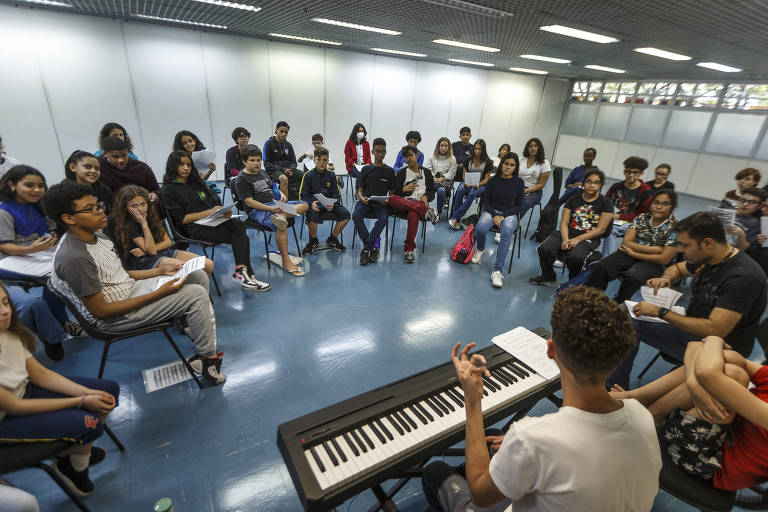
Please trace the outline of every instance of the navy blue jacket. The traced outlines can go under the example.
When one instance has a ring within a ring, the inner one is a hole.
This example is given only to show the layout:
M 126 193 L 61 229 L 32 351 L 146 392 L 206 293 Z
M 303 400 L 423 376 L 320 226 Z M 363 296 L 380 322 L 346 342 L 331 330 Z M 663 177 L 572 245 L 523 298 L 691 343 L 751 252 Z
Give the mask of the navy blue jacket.
M 301 200 L 310 204 L 317 199 L 313 195 L 320 193 L 329 198 L 337 199 L 340 197 L 338 187 L 337 180 L 334 172 L 327 170 L 321 173 L 317 169 L 313 169 L 303 176 L 299 192 Z
M 484 196 L 484 210 L 492 215 L 502 215 L 504 218 L 512 215 L 518 215 L 524 199 L 525 182 L 517 176 L 507 179 L 502 179 L 498 174 L 486 182 Z

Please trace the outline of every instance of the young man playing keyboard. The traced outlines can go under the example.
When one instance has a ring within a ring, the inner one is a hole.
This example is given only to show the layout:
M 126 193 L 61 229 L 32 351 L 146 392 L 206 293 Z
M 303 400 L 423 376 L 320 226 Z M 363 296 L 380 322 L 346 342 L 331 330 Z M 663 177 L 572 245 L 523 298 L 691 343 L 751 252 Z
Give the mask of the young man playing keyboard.
M 433 510 L 450 512 L 467 511 L 501 511 L 511 507 L 512 511 L 625 512 L 650 511 L 658 488 L 658 478 L 661 467 L 660 451 L 652 415 L 636 400 L 617 400 L 606 391 L 605 380 L 637 343 L 630 321 L 603 292 L 578 285 L 560 293 L 555 302 L 551 320 L 553 335 L 547 342 L 547 355 L 557 363 L 561 373 L 563 405 L 558 412 L 539 417 L 526 417 L 512 424 L 504 436 L 486 437 L 482 418 L 483 376 L 490 377 L 482 355 L 467 353 L 476 345 L 472 342 L 459 352 L 460 342 L 453 347 L 452 358 L 463 390 L 466 407 L 466 479 L 445 462 L 435 462 L 423 469 L 422 482 L 426 498 Z

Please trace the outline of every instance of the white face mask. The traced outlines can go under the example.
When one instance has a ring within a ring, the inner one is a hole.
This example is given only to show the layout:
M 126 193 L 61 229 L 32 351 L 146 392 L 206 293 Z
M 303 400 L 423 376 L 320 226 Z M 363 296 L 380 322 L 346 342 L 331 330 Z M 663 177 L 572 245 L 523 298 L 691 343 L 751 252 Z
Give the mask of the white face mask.
M 363 132 L 359 132 L 358 131 L 357 136 L 358 141 L 360 141 L 365 137 L 365 133 Z

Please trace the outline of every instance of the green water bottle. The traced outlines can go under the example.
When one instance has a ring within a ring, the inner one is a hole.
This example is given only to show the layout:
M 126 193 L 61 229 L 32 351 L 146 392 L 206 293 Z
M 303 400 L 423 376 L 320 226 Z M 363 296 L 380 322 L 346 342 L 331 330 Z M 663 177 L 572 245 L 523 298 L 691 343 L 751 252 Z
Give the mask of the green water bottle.
M 154 512 L 174 512 L 174 509 L 172 501 L 170 498 L 165 497 L 160 499 L 155 503 L 154 508 Z

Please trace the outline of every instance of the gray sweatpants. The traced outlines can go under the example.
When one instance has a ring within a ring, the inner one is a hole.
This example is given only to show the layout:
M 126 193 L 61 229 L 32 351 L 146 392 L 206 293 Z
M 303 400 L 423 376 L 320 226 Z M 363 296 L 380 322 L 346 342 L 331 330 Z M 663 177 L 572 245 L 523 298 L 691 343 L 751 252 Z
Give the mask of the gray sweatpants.
M 166 296 L 128 313 L 105 321 L 105 327 L 111 330 L 119 331 L 133 329 L 153 324 L 173 318 L 185 316 L 197 353 L 203 356 L 212 357 L 216 355 L 217 351 L 215 317 L 209 296 L 209 278 L 203 270 L 198 270 L 190 274 L 181 288 L 173 294 Z M 156 288 L 159 277 L 136 281 L 129 298 L 134 298 L 151 292 Z
M 425 496 L 432 510 L 440 510 L 444 512 L 502 512 L 511 504 L 511 500 L 505 500 L 493 506 L 485 508 L 479 507 L 472 503 L 470 491 L 467 480 L 458 474 L 455 468 L 441 461 L 431 463 L 424 468 L 422 475 L 422 486 Z

